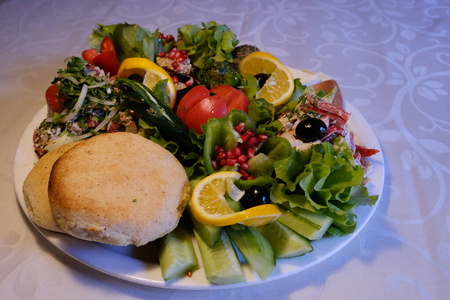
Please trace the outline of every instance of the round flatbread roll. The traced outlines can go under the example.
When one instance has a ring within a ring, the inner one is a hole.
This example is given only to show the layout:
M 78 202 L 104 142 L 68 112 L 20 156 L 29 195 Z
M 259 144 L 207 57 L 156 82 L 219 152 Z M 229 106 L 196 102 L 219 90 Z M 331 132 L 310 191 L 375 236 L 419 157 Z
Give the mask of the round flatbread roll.
M 83 141 L 68 151 L 56 161 L 50 176 L 49 187 L 49 197 L 52 211 L 57 223 L 66 233 L 81 239 L 122 246 L 132 245 L 140 246 L 159 238 L 175 229 L 189 198 L 189 182 L 183 166 L 171 153 L 152 141 L 133 133 L 119 132 L 102 134 Z
M 31 221 L 40 227 L 49 230 L 59 232 L 64 232 L 57 224 L 53 216 L 50 206 L 48 194 L 48 183 L 52 167 L 56 160 L 68 150 L 73 147 L 74 143 L 64 145 L 52 151 L 45 154 L 34 166 L 26 178 L 23 185 L 23 193 L 25 202 Z

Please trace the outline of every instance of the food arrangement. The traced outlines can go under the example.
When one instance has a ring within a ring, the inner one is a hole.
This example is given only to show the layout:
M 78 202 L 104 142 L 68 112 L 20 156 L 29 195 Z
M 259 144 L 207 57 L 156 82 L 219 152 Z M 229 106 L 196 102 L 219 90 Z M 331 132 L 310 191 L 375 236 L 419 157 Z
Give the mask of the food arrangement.
M 55 216 L 53 228 L 80 238 L 114 244 L 105 237 L 106 226 L 86 226 L 85 231 L 91 235 L 75 235 L 65 227 L 60 227 L 54 204 L 59 199 L 52 187 L 56 172 L 60 160 L 70 161 L 69 156 L 83 147 L 97 154 L 100 148 L 89 148 L 89 143 L 105 136 L 137 136 L 158 146 L 180 163 L 190 184 L 190 201 L 186 206 L 180 195 L 170 205 L 182 208 L 184 216 L 176 218 L 169 231 L 151 237 L 145 242 L 153 242 L 160 249 L 159 260 L 164 280 L 169 280 L 188 275 L 195 271 L 201 258 L 207 279 L 214 284 L 230 284 L 246 281 L 236 249 L 261 279 L 267 278 L 275 268 L 277 259 L 301 256 L 313 251 L 313 243 L 325 235 L 344 236 L 352 233 L 356 227 L 355 207 L 375 204 L 378 196 L 369 194 L 365 184 L 370 178 L 369 157 L 379 151 L 354 144 L 352 132 L 346 128 L 350 115 L 343 108 L 339 88 L 333 80 L 307 86 L 276 58 L 249 45 L 240 45 L 236 37 L 226 25 L 210 22 L 201 26 L 187 25 L 179 28 L 177 38 L 157 32 L 153 33 L 136 25 L 122 24 L 99 26 L 89 38 L 90 46 L 81 56 L 68 58 L 66 69 L 61 69 L 46 94 L 50 114 L 35 131 L 33 138 L 35 150 L 44 159 L 65 145 L 75 145 L 47 165 L 52 171 L 47 175 L 49 188 L 47 214 Z M 117 151 L 119 157 L 133 147 L 134 143 L 122 143 L 123 151 Z M 125 196 L 129 204 L 142 203 L 141 198 Z M 196 257 L 192 243 L 193 234 L 201 257 Z M 149 163 L 157 165 L 160 161 L 148 156 Z M 147 205 L 154 205 L 154 199 L 149 199 Z M 134 233 L 132 225 L 127 233 Z M 81 221 L 71 227 L 80 227 Z M 169 184 L 162 189 L 172 189 Z M 117 185 L 124 184 L 119 178 Z

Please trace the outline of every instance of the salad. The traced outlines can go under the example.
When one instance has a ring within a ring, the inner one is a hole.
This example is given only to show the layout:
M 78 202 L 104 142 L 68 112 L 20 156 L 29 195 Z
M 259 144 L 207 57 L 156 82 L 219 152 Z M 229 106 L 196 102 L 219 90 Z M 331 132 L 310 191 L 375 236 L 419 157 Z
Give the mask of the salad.
M 208 280 L 216 284 L 230 284 L 245 281 L 236 253 L 236 248 L 262 280 L 267 278 L 276 265 L 276 259 L 305 255 L 313 250 L 313 241 L 331 235 L 338 237 L 351 234 L 357 227 L 355 209 L 361 205 L 375 205 L 378 195 L 370 195 L 365 185 L 370 178 L 370 162 L 367 158 L 379 151 L 354 144 L 353 133 L 346 128 L 350 114 L 339 105 L 340 90 L 333 80 L 330 87 L 305 85 L 274 57 L 251 45 L 240 45 L 236 35 L 225 25 L 211 21 L 200 25 L 186 25 L 178 28 L 176 37 L 156 31 L 152 32 L 135 24 L 98 25 L 89 38 L 89 47 L 78 56 L 68 57 L 65 68 L 59 70 L 46 93 L 49 115 L 33 133 L 34 148 L 40 156 L 62 145 L 106 133 L 125 131 L 141 135 L 166 148 L 182 163 L 191 182 L 192 198 L 177 229 L 159 241 L 161 266 L 164 280 L 169 280 L 189 274 L 196 269 L 198 260 L 193 250 L 190 236 L 194 233 Z M 226 208 L 222 212 L 209 210 L 216 198 Z

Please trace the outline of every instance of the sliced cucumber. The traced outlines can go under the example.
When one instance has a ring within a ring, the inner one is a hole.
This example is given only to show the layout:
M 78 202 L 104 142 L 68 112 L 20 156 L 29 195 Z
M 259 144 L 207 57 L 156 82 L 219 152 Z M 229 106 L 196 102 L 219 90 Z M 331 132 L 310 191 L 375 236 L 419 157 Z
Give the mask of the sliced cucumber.
M 292 209 L 296 212 L 295 213 L 291 211 L 280 205 L 278 207 L 281 213 L 280 217 L 278 219 L 279 222 L 288 227 L 294 231 L 310 240 L 317 240 L 323 237 L 323 236 L 333 221 L 333 219 L 327 216 L 320 214 L 318 214 L 299 208 Z
M 159 255 L 159 260 L 163 278 L 165 281 L 184 276 L 187 272 L 192 271 L 199 265 L 195 253 L 192 242 L 192 237 L 190 233 L 183 224 L 179 224 L 177 228 L 165 236 L 161 240 L 161 245 Z
M 301 236 L 281 223 L 277 221 L 256 228 L 265 236 L 272 246 L 276 258 L 289 258 L 294 257 L 301 256 L 312 251 L 313 248 L 307 239 Z
M 276 261 L 274 251 L 269 241 L 265 238 L 263 234 L 253 227 L 247 227 L 240 230 L 236 230 L 226 226 L 225 231 L 237 247 L 244 257 L 249 265 L 258 275 L 264 281 L 273 271 L 276 265 Z
M 235 250 L 231 242 L 226 233 L 222 230 L 216 243 L 212 246 L 207 245 L 195 230 L 194 231 L 195 237 L 199 248 L 206 276 L 210 282 L 220 285 L 233 284 L 245 281 L 245 276 Z
M 190 215 L 191 222 L 194 229 L 205 243 L 209 246 L 211 246 L 215 244 L 219 238 L 221 229 L 221 227 L 217 227 L 205 225 L 197 221 L 193 215 L 192 214 L 190 208 L 190 204 L 188 204 L 185 211 Z

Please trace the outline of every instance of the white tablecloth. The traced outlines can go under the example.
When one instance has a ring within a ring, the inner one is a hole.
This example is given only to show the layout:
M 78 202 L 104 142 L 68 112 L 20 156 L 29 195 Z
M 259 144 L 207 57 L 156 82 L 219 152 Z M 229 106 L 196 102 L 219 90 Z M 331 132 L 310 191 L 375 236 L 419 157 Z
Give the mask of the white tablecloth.
M 448 299 L 450 295 L 450 209 L 448 188 L 450 168 L 450 99 L 450 3 L 446 1 L 353 1 L 347 0 L 323 1 L 201 1 L 176 0 L 144 1 L 137 0 L 117 1 L 38 1 L 2 0 L 0 4 L 0 121 L 1 165 L 0 182 L 1 197 L 0 222 L 0 299 L 322 299 Z M 159 28 L 166 34 L 176 34 L 176 28 L 188 23 L 198 24 L 211 20 L 227 24 L 236 33 L 241 43 L 249 43 L 275 55 L 286 65 L 323 72 L 338 81 L 346 99 L 359 109 L 373 128 L 381 144 L 386 164 L 384 191 L 374 215 L 365 228 L 343 249 L 327 260 L 305 271 L 283 279 L 249 287 L 219 290 L 187 291 L 153 288 L 120 280 L 92 269 L 64 254 L 42 237 L 29 222 L 18 205 L 14 189 L 13 170 L 14 155 L 21 135 L 31 119 L 44 104 L 44 92 L 67 56 L 80 55 L 88 46 L 88 37 L 97 24 L 135 23 L 152 30 Z

